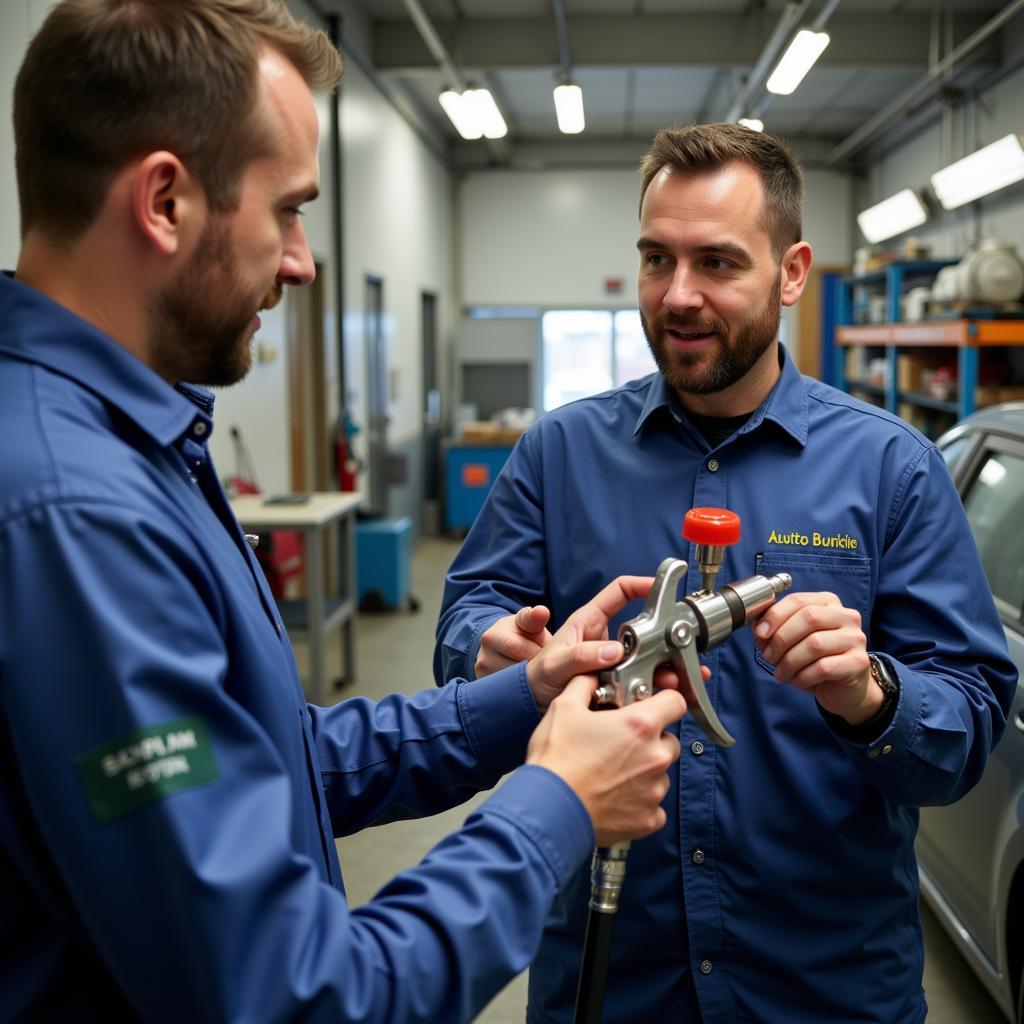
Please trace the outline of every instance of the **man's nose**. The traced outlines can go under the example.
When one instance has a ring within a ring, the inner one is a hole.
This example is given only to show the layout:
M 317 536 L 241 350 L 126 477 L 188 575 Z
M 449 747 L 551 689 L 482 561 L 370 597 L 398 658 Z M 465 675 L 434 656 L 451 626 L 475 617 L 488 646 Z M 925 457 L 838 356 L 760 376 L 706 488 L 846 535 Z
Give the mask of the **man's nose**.
M 664 299 L 665 307 L 675 312 L 702 307 L 704 299 L 697 278 L 688 267 L 680 265 L 676 268 Z
M 277 280 L 279 284 L 294 286 L 310 284 L 315 278 L 316 272 L 315 264 L 307 242 L 304 230 L 299 222 L 287 241 L 282 258 Z

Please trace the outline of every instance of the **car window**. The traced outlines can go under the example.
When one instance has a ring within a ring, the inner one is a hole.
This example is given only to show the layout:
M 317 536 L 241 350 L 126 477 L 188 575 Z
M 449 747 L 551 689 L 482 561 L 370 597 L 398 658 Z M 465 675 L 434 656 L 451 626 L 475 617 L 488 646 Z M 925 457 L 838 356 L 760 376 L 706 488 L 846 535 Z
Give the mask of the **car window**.
M 964 496 L 964 505 L 993 594 L 1002 612 L 1014 619 L 1019 617 L 1024 600 L 1024 530 L 1021 523 L 1024 506 L 1024 457 L 1006 451 L 988 451 L 983 456 L 976 474 Z
M 969 435 L 962 435 L 940 449 L 941 454 L 951 474 L 955 476 L 958 462 L 970 446 L 972 439 Z

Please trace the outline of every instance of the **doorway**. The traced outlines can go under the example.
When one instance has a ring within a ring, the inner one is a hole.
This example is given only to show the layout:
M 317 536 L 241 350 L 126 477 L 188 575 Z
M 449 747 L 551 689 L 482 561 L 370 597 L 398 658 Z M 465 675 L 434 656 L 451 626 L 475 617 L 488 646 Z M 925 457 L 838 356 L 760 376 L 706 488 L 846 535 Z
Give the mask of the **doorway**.
M 441 393 L 438 382 L 437 359 L 437 299 L 435 293 L 421 292 L 421 335 L 423 403 L 423 532 L 427 535 L 437 535 L 440 530 L 441 454 L 442 420 L 441 411 Z
M 366 510 L 373 515 L 386 515 L 388 510 L 389 463 L 388 458 L 388 370 L 384 321 L 384 283 L 382 278 L 367 274 L 365 278 L 365 346 L 367 373 L 367 454 L 369 482 Z
M 327 420 L 324 327 L 324 302 L 322 266 L 317 262 L 315 279 L 309 286 L 287 290 L 288 374 L 291 464 L 291 488 L 294 492 L 327 490 L 331 488 L 330 448 Z

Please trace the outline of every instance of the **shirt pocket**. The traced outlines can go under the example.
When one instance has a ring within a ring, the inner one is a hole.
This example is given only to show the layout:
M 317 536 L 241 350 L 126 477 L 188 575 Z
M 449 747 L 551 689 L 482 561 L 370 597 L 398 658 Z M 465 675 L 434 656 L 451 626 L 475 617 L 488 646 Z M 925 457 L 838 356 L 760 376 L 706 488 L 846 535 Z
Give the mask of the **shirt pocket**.
M 866 631 L 871 603 L 872 575 L 872 560 L 868 557 L 783 550 L 779 551 L 760 552 L 755 555 L 754 573 L 769 576 L 784 572 L 792 576 L 792 585 L 789 592 L 830 592 L 836 594 L 845 607 L 855 609 L 861 614 L 862 626 Z M 754 645 L 754 660 L 767 672 L 774 673 L 774 666 L 763 658 L 755 640 Z

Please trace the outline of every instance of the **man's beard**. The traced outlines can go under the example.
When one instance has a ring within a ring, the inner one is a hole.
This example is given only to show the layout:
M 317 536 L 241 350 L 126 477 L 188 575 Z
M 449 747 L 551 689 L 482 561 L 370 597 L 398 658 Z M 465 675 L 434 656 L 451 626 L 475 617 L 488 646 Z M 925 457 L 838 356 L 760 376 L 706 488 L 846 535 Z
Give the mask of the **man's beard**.
M 732 338 L 726 323 L 715 319 L 688 318 L 665 313 L 648 321 L 641 311 L 641 322 L 651 351 L 659 370 L 671 387 L 679 394 L 705 395 L 719 392 L 736 383 L 745 376 L 778 337 L 781 315 L 781 282 L 778 278 L 763 308 L 742 324 Z M 705 350 L 693 353 L 673 351 L 664 333 L 670 328 L 685 332 L 708 332 L 716 334 L 721 344 L 717 355 Z
M 205 229 L 191 261 L 170 284 L 159 299 L 155 309 L 150 350 L 153 367 L 166 379 L 210 386 L 227 386 L 242 380 L 251 368 L 252 360 L 249 327 L 257 309 L 270 309 L 280 301 L 283 288 L 276 282 L 261 300 L 245 290 L 239 280 L 236 257 L 231 247 L 226 224 L 213 218 Z

